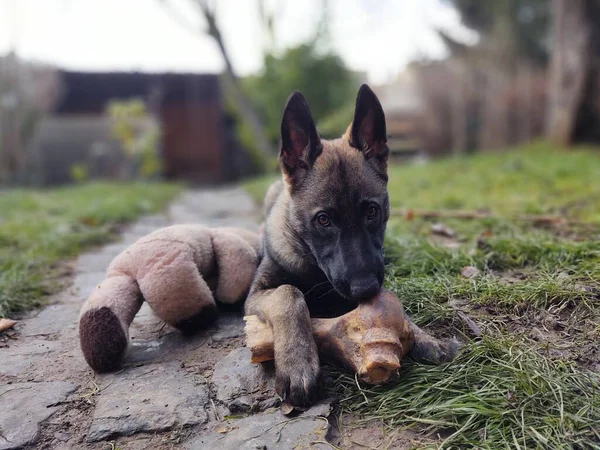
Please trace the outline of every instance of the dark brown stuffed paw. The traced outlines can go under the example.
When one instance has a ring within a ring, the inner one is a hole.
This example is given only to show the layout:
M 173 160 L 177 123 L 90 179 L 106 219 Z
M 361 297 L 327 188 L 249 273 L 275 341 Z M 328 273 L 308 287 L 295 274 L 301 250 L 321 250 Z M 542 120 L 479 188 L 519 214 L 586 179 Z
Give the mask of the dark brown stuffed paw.
M 93 370 L 100 373 L 113 371 L 119 369 L 126 353 L 128 344 L 128 339 L 120 321 L 111 309 L 107 307 L 101 307 L 101 308 L 88 310 L 81 316 L 79 324 L 79 332 L 81 349 L 87 362 Z
M 178 329 L 185 335 L 191 335 L 210 326 L 218 318 L 218 310 L 216 304 L 210 304 L 205 306 L 198 312 L 189 318 L 178 321 L 174 326 Z

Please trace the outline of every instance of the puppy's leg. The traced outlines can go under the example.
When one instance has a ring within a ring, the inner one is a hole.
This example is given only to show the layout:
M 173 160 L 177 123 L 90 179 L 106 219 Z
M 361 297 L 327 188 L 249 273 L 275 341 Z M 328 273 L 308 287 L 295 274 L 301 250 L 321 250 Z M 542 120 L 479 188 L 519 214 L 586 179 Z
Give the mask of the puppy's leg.
M 409 319 L 410 327 L 414 334 L 414 339 L 415 343 L 413 349 L 407 354 L 410 358 L 418 362 L 424 363 L 437 364 L 453 360 L 462 345 L 456 339 L 451 339 L 443 341 L 432 336 L 420 328 Z
M 252 293 L 246 303 L 246 315 L 255 314 L 270 325 L 273 331 L 276 380 L 276 391 L 285 401 L 293 406 L 300 407 L 312 406 L 319 395 L 320 375 L 320 366 L 317 348 L 313 335 L 312 326 L 307 305 L 301 291 L 290 285 L 283 285 L 273 289 L 257 290 Z

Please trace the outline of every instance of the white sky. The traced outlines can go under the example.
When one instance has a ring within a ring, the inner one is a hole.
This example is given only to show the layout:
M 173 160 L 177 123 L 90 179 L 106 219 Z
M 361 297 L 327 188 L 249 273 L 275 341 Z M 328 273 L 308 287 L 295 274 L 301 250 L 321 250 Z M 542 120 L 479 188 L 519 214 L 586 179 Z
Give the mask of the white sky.
M 218 72 L 223 66 L 219 52 L 211 38 L 192 34 L 183 28 L 166 13 L 159 0 L 0 0 L 0 55 L 5 54 L 14 44 L 20 57 L 56 64 L 64 68 L 80 70 L 128 70 Z M 439 0 L 331 0 L 331 44 L 352 69 L 367 72 L 370 83 L 380 83 L 390 79 L 411 60 L 420 56 L 440 57 L 444 55 L 443 45 L 432 28 L 436 26 L 466 35 L 455 12 Z M 257 0 L 216 0 L 222 32 L 238 73 L 243 75 L 260 70 L 264 37 L 259 19 Z M 280 13 L 276 29 L 278 49 L 301 42 L 311 35 L 319 17 L 318 8 L 321 0 L 271 0 Z M 189 0 L 166 0 L 172 2 L 176 9 L 193 20 L 195 16 L 189 6 Z

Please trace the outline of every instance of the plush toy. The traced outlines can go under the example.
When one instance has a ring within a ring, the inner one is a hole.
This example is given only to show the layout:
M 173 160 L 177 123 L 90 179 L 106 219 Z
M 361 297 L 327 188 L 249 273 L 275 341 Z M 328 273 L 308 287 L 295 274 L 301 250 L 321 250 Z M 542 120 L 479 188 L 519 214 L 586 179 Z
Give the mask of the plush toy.
M 92 293 L 81 310 L 79 321 L 80 344 L 87 363 L 97 372 L 106 372 L 120 368 L 127 350 L 129 341 L 129 326 L 145 300 L 160 319 L 186 333 L 191 333 L 211 323 L 217 316 L 216 301 L 229 304 L 243 300 L 247 294 L 260 258 L 260 236 L 247 230 L 232 228 L 209 228 L 198 225 L 175 225 L 158 230 L 138 240 L 114 259 L 108 268 L 106 278 Z

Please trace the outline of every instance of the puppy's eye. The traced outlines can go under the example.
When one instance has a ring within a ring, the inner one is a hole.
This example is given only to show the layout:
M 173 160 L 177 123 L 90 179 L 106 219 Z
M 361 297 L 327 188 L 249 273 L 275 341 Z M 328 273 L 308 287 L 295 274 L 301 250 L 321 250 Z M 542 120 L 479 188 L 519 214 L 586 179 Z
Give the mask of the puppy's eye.
M 367 210 L 367 219 L 370 220 L 376 218 L 378 211 L 377 207 L 373 205 L 370 205 Z
M 329 216 L 325 213 L 319 213 L 316 218 L 318 224 L 323 227 L 328 227 L 332 224 L 331 223 Z

